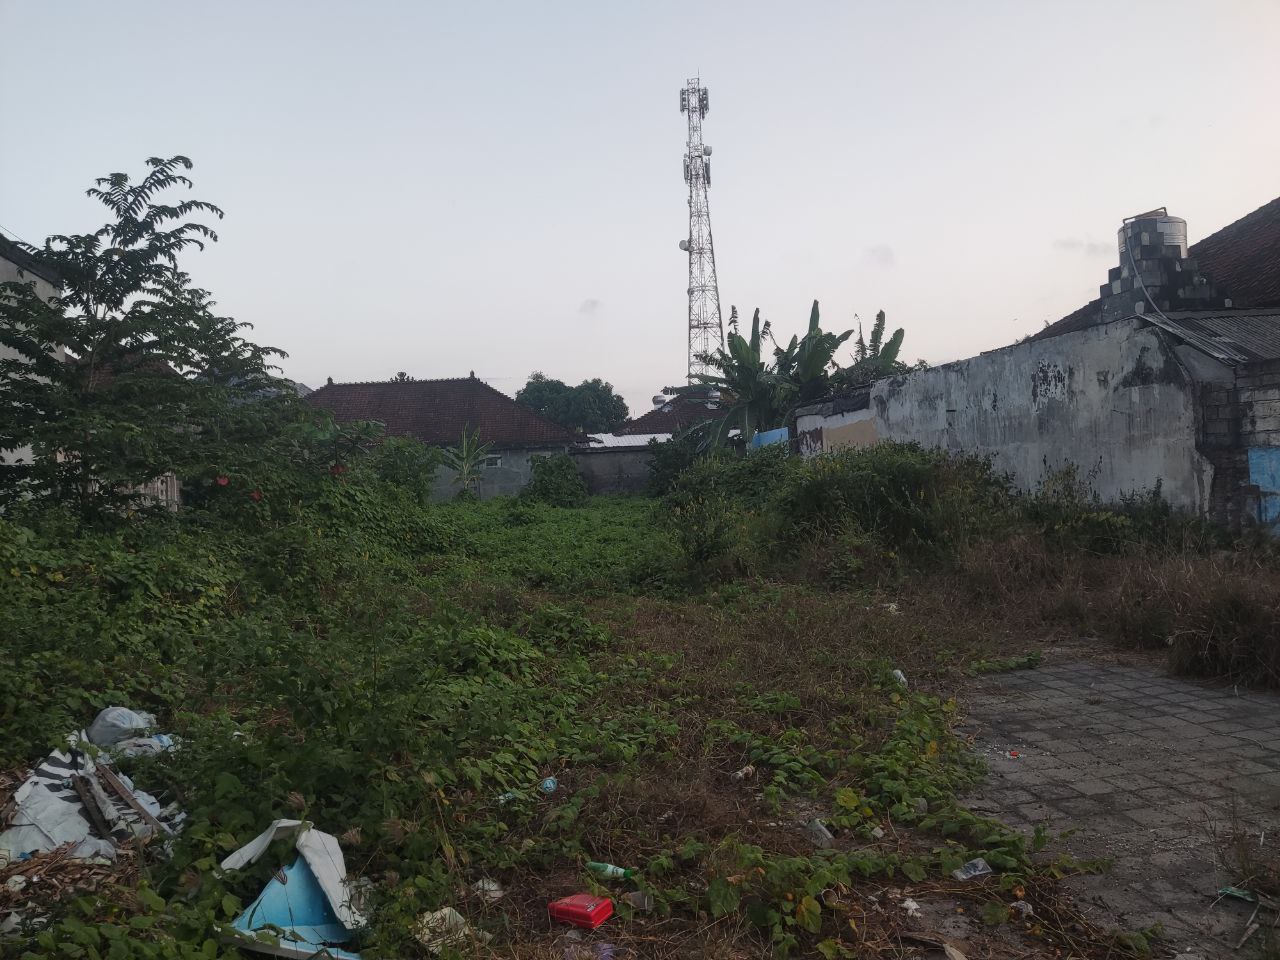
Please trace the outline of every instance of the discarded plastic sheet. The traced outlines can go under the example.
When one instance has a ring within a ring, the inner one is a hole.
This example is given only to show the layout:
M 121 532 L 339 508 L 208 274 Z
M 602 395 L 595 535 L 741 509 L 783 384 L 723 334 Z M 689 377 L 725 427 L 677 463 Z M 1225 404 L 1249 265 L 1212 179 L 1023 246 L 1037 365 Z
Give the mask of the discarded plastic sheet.
M 910 918 L 916 919 L 920 917 L 921 913 L 919 904 L 912 899 L 906 899 L 901 902 L 901 906 L 907 913 Z
M 87 740 L 98 747 L 107 748 L 131 738 L 145 738 L 156 722 L 154 715 L 134 711 L 123 707 L 112 706 L 101 711 L 87 729 Z
M 346 878 L 345 860 L 336 837 L 317 829 L 308 821 L 277 819 L 260 835 L 223 860 L 221 866 L 223 870 L 239 869 L 260 859 L 276 838 L 296 833 L 295 846 L 312 873 L 320 889 L 338 921 L 350 931 L 364 926 L 366 920 L 352 905 Z
M 472 886 L 472 890 L 477 894 L 483 898 L 490 901 L 496 901 L 505 896 L 505 892 L 498 882 L 488 878 L 484 878 L 475 882 Z
M 580 893 L 552 901 L 548 906 L 548 912 L 553 919 L 586 929 L 595 929 L 614 913 L 612 899 L 600 897 L 589 893 Z
M 429 951 L 438 952 L 446 948 L 460 946 L 476 940 L 487 942 L 492 936 L 486 932 L 477 930 L 471 926 L 457 910 L 451 907 L 446 907 L 423 915 L 419 919 L 416 931 L 417 938 Z
M 749 764 L 730 774 L 730 779 L 734 781 L 740 781 L 753 776 L 756 772 L 756 766 Z
M 891 673 L 892 678 L 901 686 L 905 689 L 908 687 L 908 682 L 904 673 L 899 669 L 894 669 Z
M 67 843 L 77 844 L 72 856 L 83 859 L 108 856 L 101 843 L 88 843 L 95 831 L 109 835 L 96 838 L 116 846 L 133 837 L 146 837 L 158 832 L 175 833 L 186 816 L 174 805 L 162 810 L 156 798 L 135 788 L 127 776 L 112 773 L 108 766 L 79 749 L 89 738 L 82 732 L 68 737 L 68 749 L 53 752 L 40 762 L 12 796 L 14 809 L 9 828 L 0 834 L 0 859 L 14 860 L 33 853 L 49 852 Z
M 959 881 L 966 881 L 974 878 L 992 873 L 992 869 L 984 858 L 979 857 L 972 860 L 952 872 L 952 876 Z
M 1034 909 L 1031 904 L 1024 900 L 1017 900 L 1010 904 L 1010 909 L 1018 913 L 1021 919 L 1025 920 L 1034 917 Z
M 813 819 L 806 824 L 806 830 L 810 838 L 816 846 L 822 849 L 828 849 L 834 844 L 834 836 L 826 826 L 820 819 Z
M 276 956 L 292 958 L 331 957 L 337 960 L 360 960 L 360 955 L 340 948 L 352 939 L 353 933 L 339 919 L 309 862 L 299 855 L 292 864 L 277 873 L 253 902 L 232 922 L 229 939 L 238 947 Z

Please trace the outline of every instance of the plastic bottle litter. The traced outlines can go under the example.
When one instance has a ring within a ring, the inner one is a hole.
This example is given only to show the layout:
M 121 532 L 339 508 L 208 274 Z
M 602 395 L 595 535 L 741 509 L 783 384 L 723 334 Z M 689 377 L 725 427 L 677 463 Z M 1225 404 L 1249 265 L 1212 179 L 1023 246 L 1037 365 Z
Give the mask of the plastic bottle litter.
M 756 769 L 754 765 L 748 764 L 730 775 L 730 779 L 734 781 L 739 781 L 754 776 Z
M 655 900 L 652 893 L 645 891 L 631 891 L 623 896 L 623 900 L 631 906 L 634 910 L 645 912 L 651 911 L 655 905 Z
M 984 859 L 980 857 L 972 860 L 952 872 L 952 876 L 959 881 L 966 881 L 974 878 L 992 873 L 992 869 Z
M 894 669 L 891 673 L 892 678 L 905 689 L 908 687 L 908 682 L 904 673 L 899 669 Z
M 635 871 L 630 868 L 623 868 L 612 864 L 592 861 L 588 861 L 586 865 L 587 869 L 593 873 L 601 877 L 619 879 L 630 878 L 635 875 Z
M 557 778 L 553 777 L 548 777 L 539 782 L 539 790 L 546 795 L 551 795 L 557 790 L 559 786 Z
M 833 845 L 834 837 L 824 823 L 819 819 L 813 819 L 806 824 L 806 829 L 810 837 L 816 846 L 822 849 L 828 849 Z

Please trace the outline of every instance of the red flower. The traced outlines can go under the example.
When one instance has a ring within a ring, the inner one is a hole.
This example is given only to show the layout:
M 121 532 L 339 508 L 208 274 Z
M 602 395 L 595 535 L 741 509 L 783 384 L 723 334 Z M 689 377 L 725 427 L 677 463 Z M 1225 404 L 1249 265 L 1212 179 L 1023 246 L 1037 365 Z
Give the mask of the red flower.
M 249 495 L 250 499 L 255 502 L 262 501 L 263 495 L 260 489 L 254 489 Z
M 215 481 L 218 486 L 224 487 L 228 485 L 230 481 L 229 477 L 225 475 L 218 475 Z

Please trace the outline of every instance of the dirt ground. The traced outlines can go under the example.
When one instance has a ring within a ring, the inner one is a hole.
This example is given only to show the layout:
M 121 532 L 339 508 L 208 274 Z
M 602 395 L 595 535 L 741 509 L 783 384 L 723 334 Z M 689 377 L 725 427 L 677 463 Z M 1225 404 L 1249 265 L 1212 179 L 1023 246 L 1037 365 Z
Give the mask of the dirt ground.
M 991 772 L 970 806 L 1028 830 L 1042 823 L 1053 833 L 1075 831 L 1051 844 L 1044 853 L 1110 861 L 1108 869 L 1067 881 L 1080 910 L 1094 922 L 1128 931 L 1161 924 L 1167 948 L 1182 957 L 1242 956 L 1234 949 L 1253 907 L 1217 893 L 1235 878 L 1226 852 L 1228 836 L 1244 834 L 1246 842 L 1280 856 L 1280 696 L 1194 682 L 1169 676 L 1158 661 L 1134 657 L 1118 658 L 1101 650 L 1077 647 L 1053 652 L 1039 668 L 995 675 L 975 682 L 965 705 L 975 746 L 987 760 Z

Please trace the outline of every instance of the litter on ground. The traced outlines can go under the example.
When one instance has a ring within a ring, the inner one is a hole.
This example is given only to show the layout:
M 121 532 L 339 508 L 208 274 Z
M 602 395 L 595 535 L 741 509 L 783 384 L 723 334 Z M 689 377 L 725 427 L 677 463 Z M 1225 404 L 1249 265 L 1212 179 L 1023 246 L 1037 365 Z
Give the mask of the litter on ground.
M 272 878 L 256 899 L 224 931 L 227 938 L 243 948 L 278 956 L 304 958 L 320 954 L 347 960 L 358 960 L 359 955 L 341 949 L 366 922 L 353 905 L 342 852 L 336 837 L 316 829 L 307 821 L 277 819 L 264 832 L 222 861 L 222 870 L 238 870 L 261 859 L 276 838 L 293 835 L 298 856 Z

